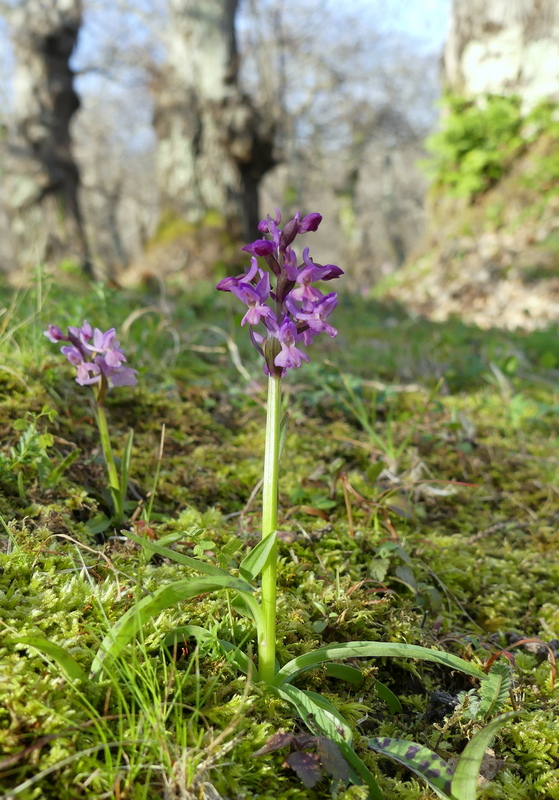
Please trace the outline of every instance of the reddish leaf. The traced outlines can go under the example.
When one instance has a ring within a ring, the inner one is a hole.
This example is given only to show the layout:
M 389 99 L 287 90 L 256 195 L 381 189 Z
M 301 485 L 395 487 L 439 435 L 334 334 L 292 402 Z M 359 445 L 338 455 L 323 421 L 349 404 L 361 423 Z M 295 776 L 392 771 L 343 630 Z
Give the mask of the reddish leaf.
M 326 772 L 331 775 L 333 781 L 340 781 L 347 782 L 349 779 L 349 766 L 340 749 L 337 743 L 325 737 L 319 737 L 317 744 L 317 753 L 320 759 L 322 765 Z
M 253 756 L 257 756 L 269 753 L 291 744 L 295 741 L 295 737 L 293 733 L 279 732 L 270 737 L 262 747 L 257 751 L 253 753 Z
M 295 751 L 288 756 L 284 762 L 294 770 L 300 779 L 307 788 L 312 788 L 322 778 L 322 771 L 319 759 L 317 755 L 313 753 Z

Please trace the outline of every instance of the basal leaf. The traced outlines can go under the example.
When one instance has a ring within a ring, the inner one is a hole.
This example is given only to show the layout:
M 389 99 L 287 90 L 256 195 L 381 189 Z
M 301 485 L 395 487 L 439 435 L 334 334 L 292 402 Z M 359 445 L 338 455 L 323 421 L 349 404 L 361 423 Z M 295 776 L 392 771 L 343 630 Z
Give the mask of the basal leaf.
M 114 659 L 133 638 L 147 621 L 161 611 L 187 599 L 204 593 L 227 589 L 250 592 L 250 585 L 238 578 L 218 575 L 218 576 L 182 580 L 167 584 L 133 605 L 112 628 L 103 640 L 92 664 L 90 678 L 99 674 L 105 661 Z
M 276 542 L 277 534 L 275 531 L 259 542 L 242 561 L 239 567 L 239 571 L 242 577 L 247 581 L 251 581 L 260 574 Z
M 228 573 L 217 567 L 195 558 L 190 557 L 163 546 L 145 537 L 138 536 L 130 531 L 125 530 L 121 532 L 132 540 L 146 549 L 175 562 L 191 568 L 210 576 L 221 577 L 229 577 Z
M 237 612 L 253 620 L 258 630 L 263 632 L 264 628 L 264 621 L 262 609 L 257 600 L 251 595 L 245 592 L 241 592 L 233 600 L 232 605 Z
M 439 663 L 485 681 L 487 676 L 481 670 L 465 660 L 451 654 L 414 645 L 386 642 L 350 642 L 346 643 L 328 645 L 298 657 L 289 662 L 278 672 L 273 681 L 273 685 L 279 687 L 293 680 L 298 674 L 327 661 L 359 657 L 365 658 L 382 657 L 414 658 Z
M 394 714 L 402 712 L 402 707 L 398 697 L 384 684 L 379 681 L 376 681 L 375 688 L 378 695 L 387 705 L 392 714 Z
M 311 732 L 319 732 L 336 742 L 351 769 L 349 777 L 352 782 L 357 783 L 361 779 L 367 786 L 369 790 L 369 800 L 384 800 L 383 794 L 374 777 L 367 767 L 352 748 L 352 733 L 347 723 L 337 709 L 328 701 L 316 693 L 301 690 L 285 682 L 281 687 L 269 687 L 294 707 Z
M 454 770 L 441 758 L 428 748 L 411 741 L 404 740 L 387 737 L 369 738 L 369 748 L 393 759 L 402 764 L 425 780 L 437 796 L 445 800 L 459 800 L 451 794 L 451 781 Z
M 69 680 L 87 680 L 87 676 L 85 672 L 75 659 L 62 647 L 44 638 L 37 636 L 28 636 L 11 639 L 11 643 L 31 646 L 53 659 L 62 670 Z
M 477 788 L 477 781 L 483 757 L 487 748 L 500 727 L 519 713 L 513 711 L 501 715 L 493 720 L 488 725 L 475 735 L 467 745 L 461 755 L 455 769 L 452 781 L 452 792 L 456 800 L 476 800 Z
M 361 671 L 348 665 L 336 663 L 326 663 L 326 676 L 342 680 L 355 686 L 360 686 L 363 682 L 363 675 Z

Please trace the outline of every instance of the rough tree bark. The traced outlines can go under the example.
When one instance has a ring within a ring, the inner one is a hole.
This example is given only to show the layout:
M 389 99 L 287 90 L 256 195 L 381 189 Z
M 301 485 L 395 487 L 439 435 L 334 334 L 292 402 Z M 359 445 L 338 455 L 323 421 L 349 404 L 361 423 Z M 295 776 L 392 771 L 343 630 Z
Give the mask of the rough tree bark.
M 559 3 L 554 0 L 453 0 L 451 27 L 444 54 L 444 75 L 447 86 L 454 91 L 471 96 L 485 93 L 520 94 L 526 107 L 530 108 L 543 98 L 559 99 Z
M 272 125 L 261 119 L 249 98 L 240 91 L 237 80 L 238 60 L 235 32 L 235 16 L 239 0 L 171 0 L 169 26 L 167 34 L 167 59 L 154 82 L 155 105 L 154 124 L 158 140 L 157 157 L 162 216 L 169 215 L 194 223 L 200 222 L 211 212 L 217 212 L 231 236 L 254 236 L 258 218 L 258 185 L 263 175 L 274 163 L 272 154 L 273 134 Z
M 78 197 L 79 173 L 72 154 L 70 123 L 80 103 L 73 84 L 74 75 L 69 62 L 76 43 L 82 17 L 82 0 L 23 0 L 9 12 L 15 57 L 14 90 L 14 106 L 6 138 L 3 184 L 1 201 L 9 218 L 17 266 L 49 262 L 56 263 L 62 258 L 70 258 L 88 269 L 89 263 Z

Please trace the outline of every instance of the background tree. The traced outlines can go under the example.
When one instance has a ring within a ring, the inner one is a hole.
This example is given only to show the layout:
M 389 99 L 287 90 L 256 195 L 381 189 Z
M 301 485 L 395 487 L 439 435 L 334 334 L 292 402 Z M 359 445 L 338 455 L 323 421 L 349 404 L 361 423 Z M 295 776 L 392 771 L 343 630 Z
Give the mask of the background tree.
M 329 220 L 322 237 L 324 256 L 350 266 L 347 282 L 363 288 L 397 267 L 414 246 L 423 228 L 425 178 L 415 164 L 423 154 L 423 140 L 437 118 L 432 104 L 438 93 L 438 60 L 441 54 L 407 31 L 398 31 L 397 8 L 408 9 L 409 3 L 365 1 L 350 6 L 329 0 L 320 3 L 320 37 L 317 33 L 317 0 L 238 0 L 180 0 L 84 0 L 84 26 L 73 62 L 81 105 L 73 126 L 75 154 L 83 177 L 80 196 L 93 261 L 114 274 L 127 270 L 132 281 L 141 273 L 176 272 L 189 280 L 195 275 L 206 275 L 231 240 L 199 222 L 218 222 L 234 236 L 246 234 L 258 218 L 256 189 L 260 188 L 262 212 L 279 205 L 286 211 L 319 208 Z M 12 116 L 9 102 L 6 117 Z
M 82 18 L 81 0 L 27 0 L 7 8 L 14 50 L 14 81 L 13 104 L 6 131 L 2 201 L 8 218 L 13 239 L 13 253 L 18 264 L 32 264 L 69 258 L 87 266 L 88 256 L 78 195 L 79 171 L 72 153 L 70 123 L 79 106 L 70 59 L 76 45 Z
M 554 0 L 490 0 L 453 0 L 451 26 L 444 53 L 444 75 L 447 86 L 456 92 L 471 96 L 487 93 L 518 94 L 523 97 L 525 107 L 531 107 L 544 97 L 559 97 L 559 4 Z
M 170 0 L 168 25 L 165 32 L 166 58 L 151 84 L 155 100 L 154 123 L 157 139 L 157 169 L 162 216 L 170 215 L 198 224 L 211 211 L 223 218 L 227 230 L 233 237 L 254 236 L 259 218 L 258 187 L 263 174 L 273 166 L 273 125 L 258 114 L 248 95 L 240 90 L 238 80 L 239 63 L 235 27 L 238 0 Z

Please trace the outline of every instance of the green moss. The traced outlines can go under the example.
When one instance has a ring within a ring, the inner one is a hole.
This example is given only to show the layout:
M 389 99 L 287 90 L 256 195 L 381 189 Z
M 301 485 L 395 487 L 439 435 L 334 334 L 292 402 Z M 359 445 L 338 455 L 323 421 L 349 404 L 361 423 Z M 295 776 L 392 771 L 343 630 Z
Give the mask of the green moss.
M 554 367 L 559 361 L 556 330 L 527 335 L 481 330 L 454 320 L 442 325 L 407 318 L 399 307 L 343 296 L 337 310 L 338 350 L 316 348 L 309 368 L 286 379 L 290 419 L 280 479 L 279 657 L 282 662 L 327 643 L 361 639 L 416 643 L 448 649 L 480 663 L 507 643 L 507 633 L 559 639 L 555 598 L 559 572 L 557 557 L 557 404 Z M 22 796 L 62 800 L 114 793 L 117 779 L 121 796 L 154 800 L 165 794 L 164 780 L 210 781 L 221 797 L 325 800 L 333 795 L 327 780 L 308 791 L 283 763 L 285 752 L 257 759 L 253 755 L 277 729 L 299 730 L 291 710 L 275 697 L 245 684 L 213 646 L 196 654 L 194 641 L 186 641 L 175 662 L 160 653 L 161 636 L 184 624 L 205 625 L 234 642 L 255 645 L 250 622 L 229 609 L 226 597 L 204 595 L 161 613 L 125 651 L 113 675 L 88 686 L 70 685 L 34 649 L 14 644 L 15 637 L 41 635 L 67 647 L 86 670 L 105 631 L 142 595 L 186 574 L 179 565 L 147 556 L 109 529 L 104 543 L 89 535 L 86 523 L 105 505 L 98 440 L 87 395 L 29 326 L 21 326 L 2 358 L 14 369 L 24 357 L 32 366 L 23 383 L 0 370 L 2 455 L 18 440 L 12 423 L 47 402 L 60 413 L 48 426 L 58 448 L 75 442 L 83 452 L 63 481 L 47 491 L 30 468 L 25 474 L 23 498 L 9 473 L 1 474 L 0 508 L 9 534 L 0 526 L 0 616 L 7 626 L 0 650 L 0 679 L 6 703 L 0 707 L 0 761 L 47 736 L 55 736 L 1 776 L 9 789 L 54 765 L 60 765 Z M 227 351 L 204 354 L 195 363 L 187 353 L 172 354 L 172 339 L 159 338 L 147 322 L 133 327 L 125 348 L 131 364 L 142 370 L 138 389 L 111 392 L 108 407 L 113 445 L 120 456 L 129 426 L 135 428 L 131 497 L 147 500 L 157 463 L 161 424 L 166 424 L 166 439 L 151 520 L 135 526 L 153 537 L 183 533 L 175 548 L 190 554 L 197 540 L 191 528 L 203 528 L 211 546 L 203 558 L 234 570 L 259 537 L 261 499 L 256 487 L 262 472 L 264 401 L 261 367 L 244 337 L 234 338 L 252 381 L 248 387 L 231 364 Z M 446 727 L 426 713 L 433 690 L 456 693 L 472 689 L 473 683 L 437 665 L 376 659 L 362 664 L 364 683 L 358 692 L 317 669 L 297 679 L 299 686 L 323 693 L 353 721 L 357 751 L 379 778 L 386 796 L 419 800 L 431 796 L 408 772 L 367 750 L 367 736 L 386 735 L 425 741 L 447 757 L 458 756 L 472 732 L 469 721 L 459 717 Z M 493 747 L 508 764 L 481 796 L 525 800 L 557 796 L 557 690 L 551 687 L 549 662 L 515 649 L 515 702 L 528 713 L 502 731 Z M 392 476 L 377 469 L 383 454 L 343 403 L 343 385 L 337 369 L 324 363 L 325 354 L 349 375 L 365 403 L 375 410 L 378 434 L 398 447 L 412 433 Z M 184 343 L 219 314 L 226 319 L 222 297 L 206 298 L 187 314 L 188 298 L 176 295 L 169 320 Z M 123 320 L 140 298 L 109 294 L 78 307 L 79 314 Z M 43 311 L 47 321 L 78 322 L 68 299 L 54 289 L 53 306 Z M 403 712 L 392 716 L 373 689 L 378 678 L 402 699 Z M 443 374 L 444 389 L 425 410 L 425 397 Z M 362 786 L 338 791 L 343 800 L 364 799 Z M 230 751 L 210 746 L 227 726 Z M 196 769 L 212 752 L 215 759 L 202 777 Z M 340 473 L 345 474 L 353 491 L 344 496 Z M 497 381 L 489 363 L 496 364 L 507 381 Z M 406 384 L 419 382 L 426 390 L 405 391 Z M 111 746 L 88 755 L 87 749 L 105 742 Z M 401 387 L 381 392 L 381 383 Z

